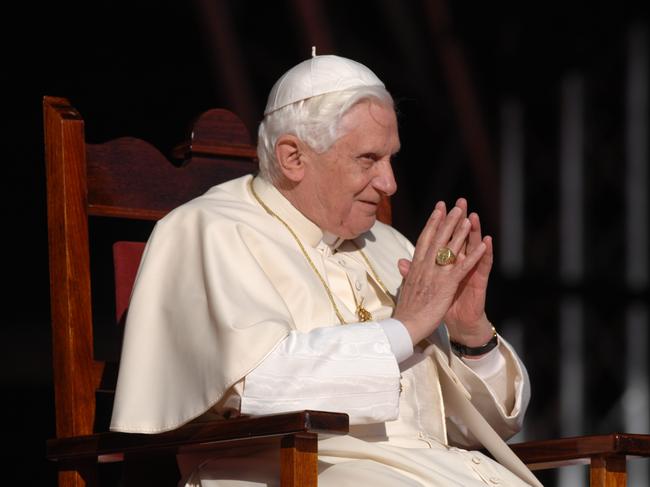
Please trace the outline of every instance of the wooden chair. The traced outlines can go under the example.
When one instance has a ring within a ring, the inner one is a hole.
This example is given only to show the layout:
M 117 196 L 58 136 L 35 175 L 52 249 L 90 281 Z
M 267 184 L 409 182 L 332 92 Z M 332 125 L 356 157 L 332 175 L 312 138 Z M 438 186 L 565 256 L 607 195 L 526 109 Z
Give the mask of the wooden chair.
M 54 374 L 57 438 L 48 442 L 47 457 L 59 463 L 59 486 L 97 485 L 96 463 L 127 459 L 124 466 L 137 465 L 127 477 L 127 483 L 143 485 L 137 473 L 144 470 L 148 485 L 176 485 L 177 479 L 170 479 L 167 469 L 161 469 L 161 462 L 153 462 L 153 468 L 145 468 L 152 456 L 174 459 L 175 453 L 206 449 L 226 449 L 244 440 L 281 446 L 282 484 L 289 486 L 316 486 L 317 433 L 342 434 L 348 431 L 348 415 L 306 411 L 255 418 L 240 418 L 228 421 L 191 425 L 169 433 L 153 435 L 107 433 L 117 366 L 97 359 L 94 354 L 89 239 L 89 217 L 157 220 L 173 208 L 204 192 L 212 185 L 256 170 L 255 152 L 243 123 L 227 110 L 209 110 L 195 122 L 189 144 L 175 148 L 175 154 L 184 164 L 176 168 L 151 145 L 139 139 L 122 138 L 100 145 L 86 144 L 83 119 L 66 99 L 44 97 L 45 149 L 47 171 L 48 215 Z M 128 291 L 122 291 L 118 313 L 122 312 Z M 151 476 L 157 471 L 168 477 L 151 483 Z
M 590 473 L 590 487 L 622 487 L 627 485 L 626 460 L 629 458 L 650 456 L 650 435 L 613 433 L 605 435 L 595 435 L 528 442 L 510 445 L 513 450 L 533 471 L 572 465 L 588 464 Z
M 173 432 L 151 435 L 113 433 L 107 432 L 115 381 L 116 364 L 98 359 L 94 352 L 89 227 L 89 219 L 155 221 L 175 207 L 204 192 L 212 185 L 256 170 L 255 153 L 245 128 L 238 118 L 226 110 L 209 110 L 195 121 L 189 143 L 175 148 L 174 155 L 183 164 L 176 168 L 151 145 L 139 139 L 122 138 L 98 145 L 86 144 L 83 119 L 66 99 L 44 97 L 44 113 L 48 203 L 48 228 L 50 259 L 51 299 L 57 439 L 48 440 L 47 457 L 59 464 L 59 486 L 97 485 L 97 463 L 123 461 L 126 483 L 143 485 L 144 478 L 150 486 L 156 471 L 161 477 L 154 485 L 175 485 L 174 473 L 160 466 L 165 462 L 173 464 L 176 453 L 211 449 L 217 453 L 243 441 L 277 445 L 281 450 L 281 478 L 283 486 L 311 486 L 317 484 L 317 437 L 318 433 L 345 434 L 348 430 L 348 415 L 310 411 L 187 425 Z M 626 456 L 650 454 L 650 435 L 612 435 L 555 440 L 514 445 L 515 452 L 534 469 L 590 461 L 592 486 L 624 486 Z M 116 246 L 117 321 L 123 316 L 143 244 L 121 244 Z M 390 223 L 390 204 L 383 201 L 380 219 Z

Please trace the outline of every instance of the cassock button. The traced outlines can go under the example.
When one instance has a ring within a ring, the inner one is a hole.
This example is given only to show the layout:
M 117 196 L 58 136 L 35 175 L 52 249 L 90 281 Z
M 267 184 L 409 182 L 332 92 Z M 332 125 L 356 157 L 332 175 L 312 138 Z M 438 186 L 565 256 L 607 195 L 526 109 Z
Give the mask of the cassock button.
M 340 265 L 345 267 L 346 265 L 346 264 L 345 260 L 341 259 L 339 259 L 338 262 Z
M 491 483 L 497 485 L 501 483 L 501 482 L 500 478 L 496 477 L 490 477 L 489 480 Z
M 355 288 L 359 291 L 361 290 L 362 286 L 361 282 L 357 280 L 355 283 Z
M 472 456 L 472 462 L 476 464 L 480 464 L 481 463 L 481 459 L 478 457 L 474 456 L 473 458 Z

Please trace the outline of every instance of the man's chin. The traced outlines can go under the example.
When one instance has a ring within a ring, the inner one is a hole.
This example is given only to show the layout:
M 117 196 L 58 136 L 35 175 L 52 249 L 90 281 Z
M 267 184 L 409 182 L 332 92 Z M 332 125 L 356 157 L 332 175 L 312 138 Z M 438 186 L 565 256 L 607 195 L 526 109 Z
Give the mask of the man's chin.
M 344 229 L 343 230 L 344 235 L 339 236 L 347 240 L 354 239 L 364 234 L 370 230 L 374 225 L 376 221 L 376 215 L 372 215 L 364 219 L 365 221 L 354 225 Z

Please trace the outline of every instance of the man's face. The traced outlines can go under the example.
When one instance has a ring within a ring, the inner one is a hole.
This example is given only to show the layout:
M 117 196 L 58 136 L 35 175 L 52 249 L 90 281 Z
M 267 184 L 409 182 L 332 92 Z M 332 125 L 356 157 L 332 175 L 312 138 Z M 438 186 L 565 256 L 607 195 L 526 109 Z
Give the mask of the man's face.
M 370 229 L 375 222 L 381 195 L 392 195 L 397 189 L 391 165 L 391 159 L 399 149 L 400 145 L 394 109 L 373 101 L 363 101 L 351 108 L 340 121 L 339 130 L 343 135 L 325 152 L 318 154 L 308 148 L 305 152 L 305 176 L 302 182 L 308 191 L 303 213 L 322 229 L 343 238 L 354 238 Z

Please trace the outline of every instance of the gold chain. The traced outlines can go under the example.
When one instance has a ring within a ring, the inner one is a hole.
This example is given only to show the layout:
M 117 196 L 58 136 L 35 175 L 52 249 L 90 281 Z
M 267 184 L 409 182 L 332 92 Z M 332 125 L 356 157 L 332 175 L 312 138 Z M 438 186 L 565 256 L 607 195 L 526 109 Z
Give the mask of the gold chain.
M 372 321 L 373 317 L 370 311 L 368 311 L 363 305 L 364 296 L 360 296 L 360 300 L 358 300 L 353 286 L 348 275 L 346 273 L 346 278 L 350 286 L 355 306 L 355 311 L 360 322 Z
M 380 278 L 374 267 L 368 258 L 359 246 L 356 241 L 352 240 L 352 242 L 355 246 L 361 255 L 371 272 L 373 277 L 380 286 L 385 295 L 390 299 L 392 307 L 395 308 L 396 304 L 394 299 L 383 282 Z
M 289 232 L 297 243 L 305 258 L 325 289 L 330 302 L 341 324 L 347 324 L 336 304 L 331 290 L 323 277 L 308 254 L 299 238 L 293 230 L 283 219 L 267 206 L 254 189 L 253 183 L 254 177 L 249 182 L 250 191 L 258 202 L 268 214 L 276 218 Z M 368 266 L 373 276 L 392 303 L 394 308 L 395 302 L 368 259 L 356 242 L 352 241 Z M 368 321 L 372 320 L 372 316 L 369 311 L 362 307 L 362 303 L 357 305 L 357 313 L 361 321 Z M 356 305 L 356 297 L 353 290 L 353 295 Z
M 335 302 L 331 290 L 307 253 L 299 238 L 287 223 L 282 219 L 266 205 L 254 190 L 253 183 L 254 178 L 252 178 L 249 184 L 251 191 L 255 198 L 268 214 L 276 218 L 279 222 L 283 224 L 296 241 L 303 254 L 311 267 L 321 282 L 326 292 L 336 314 L 341 324 L 347 324 Z

